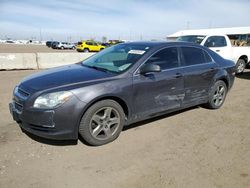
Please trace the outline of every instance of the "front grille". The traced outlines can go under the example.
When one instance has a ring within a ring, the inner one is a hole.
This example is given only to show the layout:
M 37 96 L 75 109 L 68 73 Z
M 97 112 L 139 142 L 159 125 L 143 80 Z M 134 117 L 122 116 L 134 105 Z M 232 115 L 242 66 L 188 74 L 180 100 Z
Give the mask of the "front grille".
M 14 106 L 18 113 L 21 113 L 23 109 L 23 106 L 20 104 L 16 102 L 14 102 Z
M 21 88 L 20 87 L 16 87 L 13 94 L 14 94 L 13 98 L 14 106 L 17 112 L 21 114 L 23 110 L 24 104 L 25 106 L 25 101 L 26 101 L 30 94 Z

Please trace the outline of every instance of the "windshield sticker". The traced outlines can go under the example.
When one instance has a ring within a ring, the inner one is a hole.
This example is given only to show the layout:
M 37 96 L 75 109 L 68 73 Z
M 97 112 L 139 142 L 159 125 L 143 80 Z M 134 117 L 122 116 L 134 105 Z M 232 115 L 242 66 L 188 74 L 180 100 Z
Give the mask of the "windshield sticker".
M 142 55 L 146 52 L 143 50 L 130 50 L 128 53 L 133 54 Z

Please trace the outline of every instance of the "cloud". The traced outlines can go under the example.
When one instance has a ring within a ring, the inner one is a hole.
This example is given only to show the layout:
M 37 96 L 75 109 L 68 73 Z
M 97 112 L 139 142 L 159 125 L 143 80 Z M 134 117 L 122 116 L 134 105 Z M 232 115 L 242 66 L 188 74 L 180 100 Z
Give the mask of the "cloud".
M 248 7 L 250 7 L 250 1 L 244 0 L 233 0 L 229 1 L 223 0 L 222 1 L 212 0 L 201 1 L 195 0 L 186 1 L 182 0 L 159 1 L 147 0 L 149 1 L 135 0 L 122 1 L 117 0 L 95 1 L 71 0 L 73 1 L 57 0 L 53 1 L 47 0 L 39 1 L 25 0 L 21 1 L 13 0 L 2 0 L 0 3 L 0 38 L 6 35 L 14 38 L 27 37 L 34 35 L 38 38 L 41 30 L 44 39 L 51 39 L 51 38 L 63 40 L 70 36 L 75 40 L 90 38 L 95 38 L 99 39 L 103 36 L 110 38 L 135 39 L 139 39 L 143 36 L 143 39 L 163 38 L 172 33 L 186 28 L 188 24 L 190 29 L 216 27 L 249 26 L 250 22 L 248 18 Z

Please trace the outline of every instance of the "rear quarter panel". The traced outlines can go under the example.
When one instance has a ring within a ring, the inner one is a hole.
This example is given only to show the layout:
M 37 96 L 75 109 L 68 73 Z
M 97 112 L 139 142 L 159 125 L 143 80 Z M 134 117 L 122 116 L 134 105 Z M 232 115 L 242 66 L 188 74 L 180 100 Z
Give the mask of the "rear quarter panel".
M 216 53 L 210 50 L 210 54 L 211 54 L 214 60 L 219 66 L 220 67 L 216 75 L 215 76 L 215 80 L 224 79 L 226 79 L 228 83 L 228 88 L 229 90 L 232 86 L 234 82 L 236 69 L 235 63 L 233 61 L 225 59 L 220 56 Z

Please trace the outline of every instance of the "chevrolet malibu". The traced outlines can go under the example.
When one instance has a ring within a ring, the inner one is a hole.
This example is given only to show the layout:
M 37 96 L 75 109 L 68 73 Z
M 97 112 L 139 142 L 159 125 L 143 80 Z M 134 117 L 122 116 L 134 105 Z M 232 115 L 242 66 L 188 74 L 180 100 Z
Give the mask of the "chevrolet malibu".
M 111 142 L 118 137 L 124 126 L 143 120 L 189 107 L 203 104 L 209 108 L 214 109 L 220 108 L 223 104 L 228 91 L 233 85 L 235 74 L 235 66 L 232 61 L 224 59 L 208 48 L 195 44 L 180 42 L 130 42 L 116 45 L 106 49 L 83 61 L 78 63 L 42 71 L 25 78 L 15 88 L 13 92 L 13 100 L 9 105 L 10 111 L 14 119 L 20 126 L 25 131 L 44 138 L 61 140 L 66 139 L 78 139 L 79 134 L 88 144 L 97 146 Z

